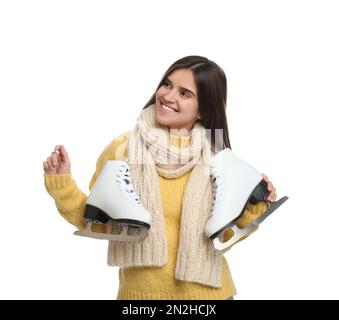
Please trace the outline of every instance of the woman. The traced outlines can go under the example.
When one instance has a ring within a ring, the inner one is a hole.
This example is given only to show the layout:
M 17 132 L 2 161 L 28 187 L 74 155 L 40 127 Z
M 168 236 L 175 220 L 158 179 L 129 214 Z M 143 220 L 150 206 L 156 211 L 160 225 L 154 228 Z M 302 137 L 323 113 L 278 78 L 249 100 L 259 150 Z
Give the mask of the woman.
M 163 76 L 155 92 L 140 114 L 134 129 L 116 138 L 107 146 L 98 159 L 96 170 L 90 182 L 90 191 L 106 160 L 129 159 L 132 184 L 145 208 L 152 214 L 152 223 L 148 236 L 141 242 L 131 243 L 109 242 L 108 259 L 109 265 L 121 267 L 119 271 L 120 284 L 117 299 L 160 299 L 165 300 L 188 299 L 231 299 L 236 292 L 226 260 L 221 252 L 213 248 L 213 244 L 204 233 L 204 227 L 211 211 L 212 187 L 211 180 L 205 170 L 204 161 L 210 159 L 211 149 L 214 152 L 230 146 L 226 115 L 226 78 L 222 69 L 215 63 L 204 57 L 198 56 L 187 56 L 173 63 Z M 80 229 L 86 228 L 83 218 L 87 196 L 79 190 L 71 176 L 71 163 L 64 145 L 58 145 L 44 163 L 45 186 L 49 194 L 54 198 L 59 212 L 67 220 Z M 237 223 L 238 227 L 242 228 L 248 225 L 265 211 L 267 207 L 265 202 L 260 202 L 255 205 L 248 204 L 244 213 Z M 269 195 L 267 200 L 273 202 L 276 198 L 275 188 L 265 175 L 262 175 L 268 184 Z M 106 225 L 94 225 L 95 231 L 105 232 Z M 141 153 L 152 165 L 139 162 Z M 210 129 L 211 142 L 206 138 L 207 129 Z M 170 158 L 175 161 L 165 161 Z

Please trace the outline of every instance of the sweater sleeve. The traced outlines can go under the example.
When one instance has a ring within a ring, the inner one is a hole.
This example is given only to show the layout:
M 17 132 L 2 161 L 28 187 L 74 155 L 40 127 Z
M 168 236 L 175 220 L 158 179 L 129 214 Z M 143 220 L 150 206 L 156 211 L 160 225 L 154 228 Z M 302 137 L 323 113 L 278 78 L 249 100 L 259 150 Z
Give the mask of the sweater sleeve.
M 57 209 L 63 218 L 78 228 L 83 229 L 86 225 L 85 221 L 83 220 L 83 216 L 85 208 L 87 196 L 77 187 L 76 183 L 72 177 L 71 173 L 63 174 L 52 174 L 44 173 L 45 187 L 48 193 L 54 200 Z
M 44 173 L 44 179 L 45 187 L 48 193 L 53 199 L 57 209 L 63 218 L 81 230 L 86 227 L 86 223 L 83 217 L 86 205 L 87 195 L 79 189 L 71 175 L 71 173 L 61 174 L 52 174 Z M 89 183 L 89 190 L 91 190 L 105 163 L 108 160 L 115 160 L 118 152 L 122 152 L 123 156 L 127 154 L 126 145 L 128 135 L 126 133 L 117 137 L 109 144 L 108 144 L 100 155 L 96 163 L 96 169 Z M 91 230 L 98 232 L 106 232 L 106 225 L 94 224 Z
M 241 217 L 237 220 L 236 225 L 238 228 L 242 229 L 250 225 L 253 221 L 264 213 L 268 209 L 268 205 L 265 201 L 261 201 L 256 204 L 255 205 L 250 203 L 246 206 L 245 210 Z M 224 234 L 223 236 L 223 240 L 221 241 L 225 242 L 232 238 L 233 234 L 232 230 L 228 229 Z M 245 236 L 241 238 L 230 247 L 225 250 L 224 252 L 228 251 L 230 249 L 236 244 L 245 239 L 258 229 L 258 225 L 254 230 Z

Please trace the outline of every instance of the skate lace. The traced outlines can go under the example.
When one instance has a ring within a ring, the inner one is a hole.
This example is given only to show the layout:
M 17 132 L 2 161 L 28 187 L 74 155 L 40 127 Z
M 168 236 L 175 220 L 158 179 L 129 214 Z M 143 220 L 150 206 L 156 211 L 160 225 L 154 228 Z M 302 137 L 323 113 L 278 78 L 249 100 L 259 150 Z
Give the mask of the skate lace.
M 119 169 L 119 174 L 116 175 L 119 179 L 115 181 L 118 182 L 119 187 L 125 199 L 126 200 L 136 204 L 140 206 L 142 206 L 142 205 L 138 197 L 138 196 L 134 190 L 131 182 L 129 168 L 125 165 L 121 165 L 121 169 Z
M 211 166 L 211 171 L 210 175 L 212 179 L 212 192 L 213 198 L 212 211 L 216 204 L 216 203 L 220 202 L 220 200 L 222 197 L 222 190 L 221 186 L 223 183 L 223 181 L 221 177 L 221 173 L 212 165 Z

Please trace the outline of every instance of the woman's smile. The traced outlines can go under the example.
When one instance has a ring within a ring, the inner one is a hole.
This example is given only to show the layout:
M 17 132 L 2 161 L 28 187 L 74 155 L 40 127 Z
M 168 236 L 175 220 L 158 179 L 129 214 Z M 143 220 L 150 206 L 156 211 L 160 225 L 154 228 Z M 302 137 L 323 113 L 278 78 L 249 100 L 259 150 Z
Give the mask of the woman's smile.
M 179 112 L 179 111 L 162 103 L 160 103 L 160 109 L 168 113 L 175 113 Z

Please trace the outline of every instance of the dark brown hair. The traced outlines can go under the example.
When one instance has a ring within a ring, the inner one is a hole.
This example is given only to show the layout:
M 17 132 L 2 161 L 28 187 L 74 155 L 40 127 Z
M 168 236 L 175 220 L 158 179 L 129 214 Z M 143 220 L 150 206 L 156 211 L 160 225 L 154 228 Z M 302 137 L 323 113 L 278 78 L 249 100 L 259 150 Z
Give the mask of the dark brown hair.
M 219 151 L 225 148 L 231 148 L 229 137 L 226 113 L 227 87 L 227 81 L 224 71 L 214 62 L 202 56 L 186 56 L 174 62 L 168 69 L 163 76 L 157 88 L 150 99 L 143 108 L 144 109 L 155 103 L 156 99 L 156 92 L 163 84 L 166 78 L 174 71 L 180 69 L 190 69 L 193 74 L 197 88 L 198 100 L 198 108 L 201 118 L 200 123 L 207 129 L 211 129 L 211 144 L 212 148 Z

